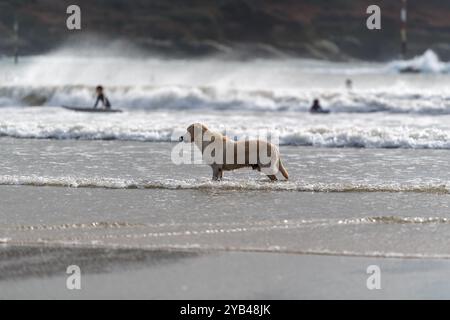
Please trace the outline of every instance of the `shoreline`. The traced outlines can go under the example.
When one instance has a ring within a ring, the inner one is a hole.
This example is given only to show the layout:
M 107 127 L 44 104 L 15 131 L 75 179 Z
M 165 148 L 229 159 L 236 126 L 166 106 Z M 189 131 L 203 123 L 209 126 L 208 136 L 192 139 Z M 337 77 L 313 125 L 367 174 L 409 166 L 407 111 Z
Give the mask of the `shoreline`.
M 65 250 L 120 251 L 141 251 L 150 253 L 159 252 L 165 252 L 169 254 L 176 253 L 191 255 L 228 254 L 273 254 L 299 256 L 312 256 L 323 257 L 346 258 L 378 259 L 399 260 L 421 260 L 425 261 L 436 260 L 450 260 L 450 254 L 435 254 L 427 255 L 421 254 L 387 253 L 369 253 L 347 252 L 335 252 L 327 250 L 322 251 L 306 250 L 296 250 L 284 248 L 249 248 L 227 247 L 211 247 L 192 245 L 175 245 L 171 246 L 147 245 L 138 246 L 134 245 L 97 243 L 93 244 L 80 243 L 72 243 L 64 241 L 43 242 L 29 243 L 25 242 L 15 243 L 6 238 L 0 239 L 0 250 L 18 249 L 43 250 Z
M 3 213 L 0 217 L 0 244 L 4 246 L 27 245 L 88 248 L 114 248 L 136 250 L 158 250 L 230 253 L 311 255 L 336 257 L 433 259 L 450 257 L 450 252 L 447 245 L 450 222 L 447 210 L 450 199 L 448 195 L 399 193 L 308 193 L 214 190 L 190 190 L 174 191 L 154 189 L 150 190 L 114 190 L 43 187 L 0 186 Z M 235 199 L 235 203 L 229 203 L 230 196 Z M 252 199 L 254 205 L 249 205 L 247 199 Z M 410 207 L 412 201 L 417 205 L 414 209 Z M 46 205 L 42 207 L 42 199 L 46 199 Z M 212 196 L 215 203 L 208 204 Z M 280 208 L 279 203 L 287 204 Z
M 450 261 L 435 259 L 426 260 L 416 259 L 388 259 L 261 253 L 238 253 L 234 252 L 210 253 L 191 253 L 161 250 L 115 250 L 64 248 L 15 247 L 7 248 L 0 246 L 0 253 L 3 257 L 0 270 L 0 299 L 92 299 L 96 298 L 119 299 L 263 299 L 268 300 L 287 299 L 386 299 L 409 298 L 441 299 L 450 297 L 450 282 L 445 280 Z M 67 290 L 66 285 L 66 267 L 77 263 L 81 270 L 81 290 Z M 367 267 L 378 265 L 381 270 L 381 290 L 369 290 L 366 285 L 368 276 Z M 34 261 L 24 267 L 23 261 Z

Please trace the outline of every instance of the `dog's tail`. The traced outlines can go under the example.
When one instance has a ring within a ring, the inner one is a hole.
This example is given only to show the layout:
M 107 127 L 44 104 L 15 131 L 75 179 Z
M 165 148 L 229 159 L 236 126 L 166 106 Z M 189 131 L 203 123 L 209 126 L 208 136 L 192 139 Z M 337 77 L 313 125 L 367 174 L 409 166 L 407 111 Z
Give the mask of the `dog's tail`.
M 281 159 L 279 159 L 279 169 L 282 174 L 287 181 L 289 179 L 289 175 L 286 169 L 283 165 Z

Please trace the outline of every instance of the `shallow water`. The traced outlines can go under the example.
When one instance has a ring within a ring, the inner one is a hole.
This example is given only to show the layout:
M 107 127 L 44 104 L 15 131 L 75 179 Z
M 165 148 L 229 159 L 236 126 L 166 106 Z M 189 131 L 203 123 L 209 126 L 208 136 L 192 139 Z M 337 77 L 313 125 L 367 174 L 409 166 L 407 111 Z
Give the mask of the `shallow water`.
M 280 147 L 284 161 L 292 180 L 273 183 L 259 173 L 245 169 L 226 174 L 223 182 L 211 182 L 211 169 L 204 165 L 175 165 L 169 160 L 174 143 L 148 143 L 116 141 L 26 140 L 2 138 L 0 142 L 3 151 L 0 160 L 3 166 L 0 170 L 0 237 L 3 244 L 32 244 L 87 245 L 160 249 L 263 251 L 388 257 L 450 258 L 450 206 L 448 158 L 449 150 L 363 149 L 326 149 L 302 147 Z
M 138 188 L 235 190 L 300 191 L 357 191 L 362 192 L 369 191 L 413 191 L 429 193 L 448 193 L 450 180 L 449 150 L 362 149 L 336 149 L 281 146 L 281 153 L 290 175 L 290 181 L 269 183 L 265 176 L 249 169 L 245 169 L 225 173 L 224 179 L 221 183 L 211 182 L 212 171 L 208 166 L 200 164 L 174 164 L 173 159 L 179 160 L 175 153 L 178 143 L 148 143 L 120 141 L 35 140 L 2 138 L 0 142 L 2 151 L 0 155 L 0 185 L 35 185 L 113 188 L 133 189 Z

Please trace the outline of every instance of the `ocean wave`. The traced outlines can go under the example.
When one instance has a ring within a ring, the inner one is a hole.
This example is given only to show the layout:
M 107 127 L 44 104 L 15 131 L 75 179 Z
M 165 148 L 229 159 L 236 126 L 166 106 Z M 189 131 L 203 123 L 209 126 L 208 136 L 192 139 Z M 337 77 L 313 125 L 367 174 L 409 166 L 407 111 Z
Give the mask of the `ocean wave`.
M 24 58 L 19 66 L 11 65 L 0 59 L 0 64 L 4 72 L 0 77 L 0 106 L 53 106 L 70 105 L 91 106 L 94 102 L 95 87 L 98 81 L 102 82 L 113 105 L 128 110 L 182 110 L 205 109 L 209 110 L 292 111 L 304 112 L 308 110 L 313 99 L 320 98 L 324 106 L 334 112 L 381 112 L 435 114 L 450 114 L 450 95 L 447 78 L 436 81 L 398 76 L 398 72 L 409 72 L 442 74 L 450 72 L 450 64 L 440 61 L 438 56 L 431 50 L 426 51 L 423 55 L 410 60 L 387 63 L 338 63 L 299 59 L 235 61 L 223 61 L 219 59 L 179 60 L 162 60 L 151 56 L 147 59 L 105 58 L 66 56 L 67 52 L 57 50 L 44 56 Z M 354 88 L 350 91 L 345 88 L 345 79 L 352 79 Z
M 373 124 L 367 123 L 364 128 L 364 120 L 359 120 L 359 124 L 348 119 L 342 119 L 343 124 L 337 125 L 331 122 L 314 123 L 313 115 L 310 122 L 304 119 L 296 123 L 290 123 L 289 118 L 277 120 L 278 126 L 266 128 L 258 123 L 246 125 L 251 119 L 247 121 L 239 119 L 227 128 L 226 134 L 237 139 L 260 137 L 267 139 L 271 137 L 277 139 L 280 145 L 295 146 L 307 146 L 331 148 L 351 147 L 356 148 L 393 148 L 416 149 L 450 149 L 450 129 L 444 127 L 440 128 L 431 122 L 430 128 L 416 127 L 413 119 L 398 119 L 404 123 L 402 126 L 384 126 L 383 119 Z M 65 122 L 61 117 L 57 117 L 46 123 L 36 121 L 34 116 L 29 119 L 24 115 L 17 121 L 11 121 L 10 117 L 0 121 L 0 136 L 6 137 L 36 139 L 77 140 L 110 140 L 152 142 L 178 142 L 179 135 L 184 133 L 185 128 L 182 124 L 178 125 L 172 118 L 163 119 L 157 124 L 145 121 L 145 117 L 141 118 L 123 120 L 122 115 L 114 115 L 97 122 L 92 119 L 77 119 Z M 211 121 L 220 128 L 221 124 L 216 122 L 220 120 L 212 117 Z M 407 121 L 411 122 L 410 126 L 406 125 Z
M 258 190 L 277 191 L 310 192 L 386 192 L 394 193 L 398 192 L 429 193 L 450 194 L 450 183 L 432 183 L 410 184 L 391 183 L 381 184 L 349 183 L 319 183 L 311 184 L 293 181 L 273 182 L 262 180 L 240 180 L 215 182 L 210 180 L 187 179 L 183 180 L 168 179 L 158 180 L 142 180 L 98 177 L 84 178 L 68 176 L 64 177 L 30 176 L 4 175 L 0 177 L 0 185 L 13 185 L 43 187 L 97 188 L 110 189 L 155 189 L 178 190 L 233 190 L 238 191 L 243 190 L 254 191 Z
M 450 64 L 441 61 L 436 53 L 432 50 L 428 49 L 424 54 L 413 58 L 413 59 L 402 61 L 395 61 L 389 64 L 389 68 L 396 71 L 406 73 L 437 73 L 435 74 L 444 73 L 450 73 Z
M 137 111 L 227 111 L 252 112 L 308 112 L 313 99 L 320 99 L 323 106 L 333 113 L 373 113 L 378 112 L 400 114 L 450 115 L 450 92 L 445 89 L 431 91 L 378 89 L 355 91 L 348 91 L 336 89 L 316 90 L 300 90 L 266 89 L 252 90 L 212 87 L 180 86 L 173 85 L 171 86 L 115 86 L 108 88 L 108 95 L 114 106 L 130 112 Z M 92 93 L 92 88 L 87 86 L 33 87 L 21 86 L 0 87 L 0 107 L 52 106 L 57 107 L 64 105 L 81 106 L 88 107 L 94 104 L 95 98 Z
M 291 132 L 285 132 L 280 135 L 280 145 L 287 145 L 323 147 L 345 147 L 368 148 L 394 148 L 417 149 L 450 149 L 450 132 L 446 130 L 435 129 L 411 128 L 376 128 L 344 127 L 332 128 L 322 126 L 302 129 Z

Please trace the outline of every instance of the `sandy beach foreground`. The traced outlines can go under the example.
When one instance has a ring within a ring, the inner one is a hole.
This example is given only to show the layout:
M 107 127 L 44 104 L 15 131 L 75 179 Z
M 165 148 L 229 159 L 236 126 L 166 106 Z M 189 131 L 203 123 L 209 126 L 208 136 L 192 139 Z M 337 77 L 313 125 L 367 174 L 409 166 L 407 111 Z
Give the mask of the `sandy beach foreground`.
M 0 248 L 0 299 L 74 299 L 95 298 L 128 299 L 329 299 L 374 299 L 415 298 L 436 299 L 450 298 L 449 260 L 384 259 L 357 257 L 343 257 L 266 253 L 179 251 L 61 247 L 27 247 L 5 246 Z M 66 285 L 67 274 L 64 269 L 77 260 L 82 270 L 81 290 L 67 290 Z M 366 284 L 367 279 L 366 268 L 370 265 L 378 265 L 382 270 L 380 290 L 368 290 Z

